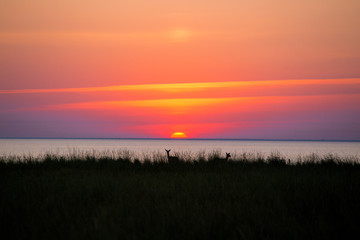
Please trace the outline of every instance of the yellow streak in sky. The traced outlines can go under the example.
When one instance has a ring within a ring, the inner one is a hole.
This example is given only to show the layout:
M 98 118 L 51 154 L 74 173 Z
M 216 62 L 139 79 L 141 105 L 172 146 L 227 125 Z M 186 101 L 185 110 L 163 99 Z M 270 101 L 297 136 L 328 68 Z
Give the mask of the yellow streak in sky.
M 220 103 L 229 102 L 241 99 L 250 99 L 248 98 L 181 98 L 177 99 L 166 99 L 146 100 L 124 101 L 105 101 L 89 102 L 66 104 L 61 104 L 46 106 L 46 110 L 61 110 L 68 109 L 72 110 L 79 109 L 114 109 L 124 107 L 128 107 L 161 108 L 172 108 L 176 109 L 182 107 L 190 107 L 207 106 Z
M 225 82 L 213 82 L 191 83 L 160 84 L 151 84 L 129 85 L 124 85 L 100 87 L 74 88 L 45 89 L 28 89 L 6 90 L 0 90 L 0 94 L 17 94 L 40 93 L 60 93 L 97 92 L 120 91 L 154 90 L 168 92 L 182 92 L 187 91 L 191 92 L 195 90 L 198 90 L 214 88 L 231 88 L 236 87 L 275 86 L 281 86 L 316 85 L 341 85 L 360 84 L 360 78 L 351 78 L 349 79 L 308 79 L 286 80 L 253 81 Z
M 235 103 L 239 106 L 240 104 L 258 99 L 260 98 L 246 97 L 241 97 L 239 98 L 190 98 L 168 99 L 145 100 L 123 101 L 102 101 L 86 102 L 63 104 L 48 105 L 40 107 L 21 109 L 17 109 L 17 111 L 64 111 L 68 110 L 73 111 L 73 110 L 80 111 L 97 110 L 130 111 L 139 111 L 143 113 L 150 111 L 151 113 L 171 115 L 194 114 L 198 114 L 204 111 L 208 111 L 210 106 L 212 110 L 215 107 L 223 106 Z

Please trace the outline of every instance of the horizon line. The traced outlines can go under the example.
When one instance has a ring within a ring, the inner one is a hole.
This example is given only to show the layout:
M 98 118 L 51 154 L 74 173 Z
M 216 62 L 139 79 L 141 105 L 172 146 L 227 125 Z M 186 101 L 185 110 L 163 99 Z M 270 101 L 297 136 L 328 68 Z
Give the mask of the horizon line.
M 264 138 L 175 138 L 145 137 L 92 137 L 0 137 L 0 139 L 52 139 L 56 140 L 57 139 L 72 140 L 70 139 L 79 140 L 173 140 L 177 141 L 182 140 L 202 140 L 217 141 L 215 140 L 224 141 L 285 141 L 290 141 L 297 142 L 295 141 L 304 142 L 312 142 L 310 141 L 317 142 L 360 142 L 360 139 L 351 140 L 349 139 L 342 139 L 344 140 L 338 139 L 279 139 L 273 138 L 275 139 L 269 138 L 270 139 Z

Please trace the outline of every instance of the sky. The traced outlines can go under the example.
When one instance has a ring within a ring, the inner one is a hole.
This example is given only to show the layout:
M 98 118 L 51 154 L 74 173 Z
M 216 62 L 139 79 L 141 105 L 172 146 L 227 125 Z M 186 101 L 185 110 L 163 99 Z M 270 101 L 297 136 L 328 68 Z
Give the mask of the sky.
M 183 132 L 190 138 L 287 139 L 332 140 L 360 140 L 360 2 L 356 0 L 220 0 L 131 0 L 126 1 L 110 0 L 99 1 L 95 0 L 6 0 L 0 2 L 0 137 L 91 138 L 168 138 L 175 132 Z

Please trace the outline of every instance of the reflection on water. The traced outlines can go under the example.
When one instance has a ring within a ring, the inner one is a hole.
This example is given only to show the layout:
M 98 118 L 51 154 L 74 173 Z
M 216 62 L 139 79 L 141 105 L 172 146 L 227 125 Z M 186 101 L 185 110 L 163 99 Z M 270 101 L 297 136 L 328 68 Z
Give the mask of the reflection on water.
M 279 152 L 282 156 L 292 159 L 296 159 L 300 156 L 308 155 L 314 153 L 321 156 L 329 154 L 334 154 L 341 157 L 346 156 L 354 156 L 359 159 L 360 142 L 336 142 L 314 141 L 254 141 L 232 140 L 199 140 L 147 139 L 0 139 L 0 156 L 9 155 L 31 155 L 35 156 L 47 153 L 60 154 L 66 154 L 80 152 L 109 152 L 122 150 L 126 149 L 136 156 L 141 157 L 147 154 L 162 153 L 166 154 L 164 148 L 171 149 L 175 152 L 185 152 L 195 154 L 201 152 L 209 153 L 214 150 L 219 150 L 223 153 L 227 152 L 231 152 L 233 157 L 243 153 L 259 153 L 264 155 L 265 157 L 275 152 Z

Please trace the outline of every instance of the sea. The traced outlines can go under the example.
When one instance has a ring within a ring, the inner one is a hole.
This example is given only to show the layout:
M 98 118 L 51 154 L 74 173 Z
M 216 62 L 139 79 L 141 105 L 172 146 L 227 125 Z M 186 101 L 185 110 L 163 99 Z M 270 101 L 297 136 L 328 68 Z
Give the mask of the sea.
M 277 154 L 287 159 L 295 161 L 311 155 L 322 156 L 334 155 L 343 158 L 360 161 L 360 141 L 304 141 L 282 140 L 238 140 L 216 139 L 12 139 L 8 139 L 4 138 L 0 140 L 0 157 L 18 156 L 22 157 L 27 156 L 39 157 L 48 154 L 64 155 L 79 154 L 110 154 L 118 152 L 128 153 L 135 158 L 141 159 L 147 156 L 162 155 L 166 156 L 165 149 L 171 149 L 171 154 L 182 154 L 195 156 L 200 153 L 207 155 L 216 152 L 225 157 L 226 152 L 231 153 L 232 157 L 236 158 L 245 154 L 252 156 L 260 156 L 267 157 L 273 154 Z

